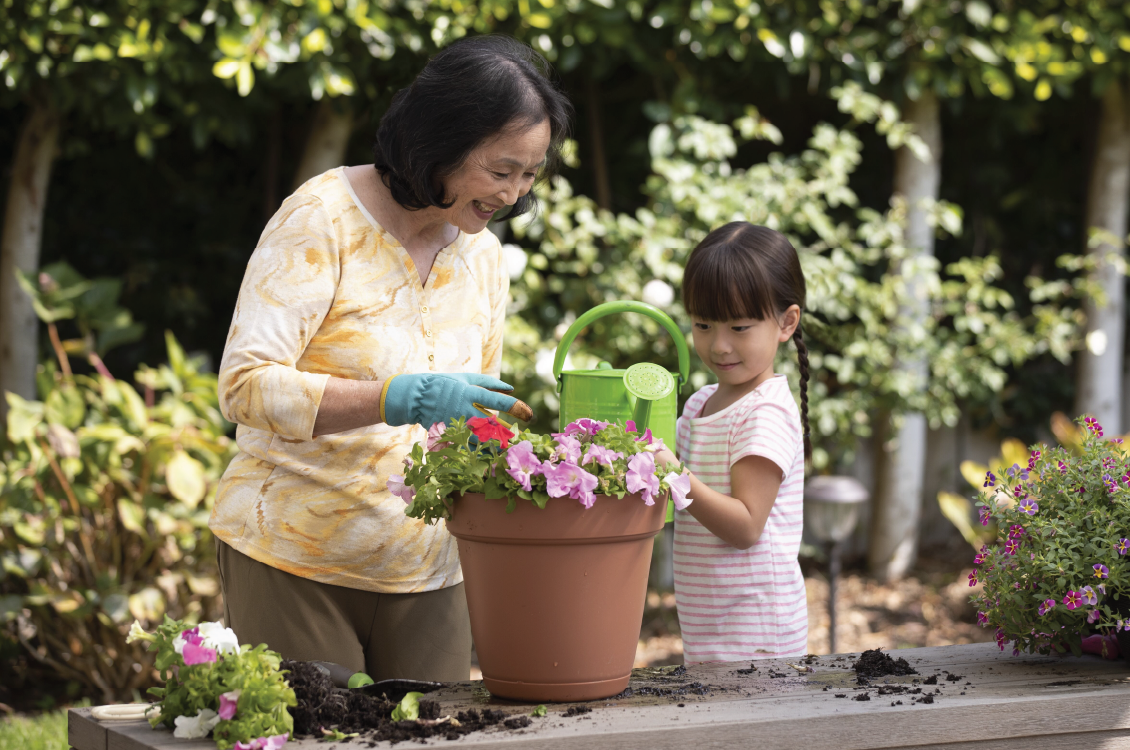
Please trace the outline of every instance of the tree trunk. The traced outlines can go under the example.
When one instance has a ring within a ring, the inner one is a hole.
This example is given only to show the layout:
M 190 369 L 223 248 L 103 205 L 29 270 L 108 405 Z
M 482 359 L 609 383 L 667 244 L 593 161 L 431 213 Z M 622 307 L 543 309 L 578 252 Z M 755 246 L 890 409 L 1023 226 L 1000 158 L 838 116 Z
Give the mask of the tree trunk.
M 0 391 L 10 391 L 30 400 L 36 397 L 35 375 L 38 358 L 37 344 L 38 322 L 29 297 L 18 285 L 16 271 L 33 272 L 38 268 L 45 206 L 51 170 L 55 156 L 60 126 L 60 118 L 54 107 L 46 101 L 33 100 L 20 131 L 14 155 L 0 247 Z M 0 399 L 0 414 L 6 414 L 6 400 Z
M 1122 423 L 1122 391 L 1125 307 L 1125 277 L 1118 271 L 1117 264 L 1105 259 L 1109 254 L 1123 254 L 1123 243 L 1127 234 L 1127 213 L 1130 202 L 1130 94 L 1124 81 L 1116 80 L 1107 87 L 1101 103 L 1101 116 L 1088 189 L 1086 212 L 1086 230 L 1096 228 L 1110 233 L 1118 244 L 1113 245 L 1105 243 L 1087 251 L 1100 256 L 1094 279 L 1102 286 L 1106 299 L 1102 307 L 1089 300 L 1083 306 L 1087 317 L 1086 345 L 1079 355 L 1076 379 L 1076 413 L 1095 416 L 1108 435 L 1120 434 L 1125 427 Z
M 907 414 L 896 432 L 889 414 L 881 414 L 877 420 L 876 484 L 873 502 L 868 556 L 871 573 L 881 580 L 897 580 L 908 572 L 916 557 L 924 478 L 927 426 L 924 414 Z M 930 149 L 931 159 L 925 163 L 904 147 L 896 153 L 894 192 L 905 197 L 908 207 L 906 237 L 907 246 L 926 256 L 934 253 L 934 229 L 929 224 L 923 202 L 938 199 L 942 143 L 939 102 L 934 92 L 927 90 L 918 101 L 908 103 L 903 115 Z M 901 312 L 914 321 L 924 321 L 929 314 L 928 299 L 919 279 L 907 278 L 909 305 Z M 924 381 L 927 376 L 927 363 L 922 359 L 895 363 L 896 367 L 913 372 Z
M 343 97 L 332 99 L 326 97 L 318 105 L 313 124 L 295 177 L 293 188 L 296 189 L 308 180 L 328 170 L 343 165 L 353 126 L 353 110 L 350 102 Z
M 586 80 L 586 93 L 595 191 L 595 199 L 598 207 L 607 210 L 611 210 L 612 200 L 609 174 L 603 136 L 602 111 L 599 87 L 594 77 L 590 76 Z

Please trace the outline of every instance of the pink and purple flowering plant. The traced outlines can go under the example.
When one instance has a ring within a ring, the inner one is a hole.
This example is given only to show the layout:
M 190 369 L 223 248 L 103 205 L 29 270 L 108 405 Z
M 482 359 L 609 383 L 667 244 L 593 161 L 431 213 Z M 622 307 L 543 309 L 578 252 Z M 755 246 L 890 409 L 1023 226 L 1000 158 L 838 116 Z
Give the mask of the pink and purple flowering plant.
M 1106 439 L 1098 422 L 1089 417 L 1081 421 L 1079 444 L 1068 447 L 1033 446 L 1025 468 L 1021 463 L 986 480 L 977 497 L 982 524 L 994 523 L 998 542 L 981 548 L 974 560 L 975 569 L 971 577 L 983 586 L 972 600 L 978 611 L 978 624 L 995 629 L 1001 650 L 1011 643 L 1015 652 L 1082 653 L 1083 639 L 1092 635 L 1109 635 L 1124 627 L 1130 612 L 1130 537 L 1130 484 L 1121 479 L 1130 475 L 1130 456 L 1120 442 Z
M 528 431 L 510 432 L 497 439 L 473 432 L 463 420 L 454 420 L 441 431 L 435 426 L 429 431 L 429 441 L 415 444 L 405 462 L 405 474 L 388 478 L 389 489 L 407 502 L 406 515 L 433 523 L 450 516 L 451 502 L 458 495 L 481 492 L 489 499 L 506 499 L 508 511 L 521 499 L 543 508 L 550 499 L 570 499 L 587 508 L 608 499 L 636 495 L 648 506 L 671 498 L 680 509 L 689 505 L 689 478 L 679 471 L 655 465 L 654 452 L 663 447 L 663 442 L 646 430 L 641 434 L 630 420 L 624 425 L 583 418 L 565 425 L 560 432 L 547 435 Z
M 288 708 L 296 705 L 296 696 L 286 681 L 279 654 L 268 650 L 266 646 L 240 646 L 234 632 L 218 623 L 204 622 L 192 627 L 167 617 L 153 632 L 147 632 L 136 621 L 131 628 L 127 642 L 144 642 L 148 650 L 155 653 L 154 666 L 164 683 L 163 687 L 149 689 L 149 693 L 157 697 L 156 709 L 148 714 L 153 728 L 162 725 L 174 730 L 174 736 L 199 739 L 211 735 L 219 750 L 248 747 L 280 749 L 293 731 L 293 719 Z

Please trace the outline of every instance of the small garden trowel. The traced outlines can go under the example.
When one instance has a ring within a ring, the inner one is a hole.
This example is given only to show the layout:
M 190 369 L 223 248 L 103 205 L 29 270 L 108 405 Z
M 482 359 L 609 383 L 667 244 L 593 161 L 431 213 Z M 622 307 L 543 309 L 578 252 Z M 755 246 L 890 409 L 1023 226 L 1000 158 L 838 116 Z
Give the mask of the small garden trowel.
M 374 697 L 385 697 L 392 702 L 398 702 L 409 692 L 429 693 L 444 687 L 444 683 L 406 679 L 388 679 L 374 682 L 370 676 L 362 672 L 355 672 L 339 664 L 315 660 L 313 664 L 324 674 L 329 677 L 336 688 L 350 690 L 357 690 Z

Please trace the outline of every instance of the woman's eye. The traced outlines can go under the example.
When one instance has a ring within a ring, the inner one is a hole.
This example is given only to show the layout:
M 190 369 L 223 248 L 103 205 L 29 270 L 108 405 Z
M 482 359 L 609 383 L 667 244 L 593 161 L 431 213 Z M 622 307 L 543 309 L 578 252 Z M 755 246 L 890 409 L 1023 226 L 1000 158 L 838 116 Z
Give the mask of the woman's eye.
M 506 173 L 495 172 L 493 173 L 495 177 L 501 180 L 505 180 L 509 178 L 509 175 Z

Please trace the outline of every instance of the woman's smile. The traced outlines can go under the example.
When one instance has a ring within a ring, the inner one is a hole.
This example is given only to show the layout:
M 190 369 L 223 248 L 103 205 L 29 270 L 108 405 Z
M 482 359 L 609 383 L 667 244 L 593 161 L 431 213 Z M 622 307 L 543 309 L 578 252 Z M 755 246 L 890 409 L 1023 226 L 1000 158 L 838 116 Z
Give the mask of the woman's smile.
M 481 219 L 485 220 L 489 220 L 500 207 L 492 205 L 480 200 L 473 200 L 472 203 L 473 210 L 478 214 Z

